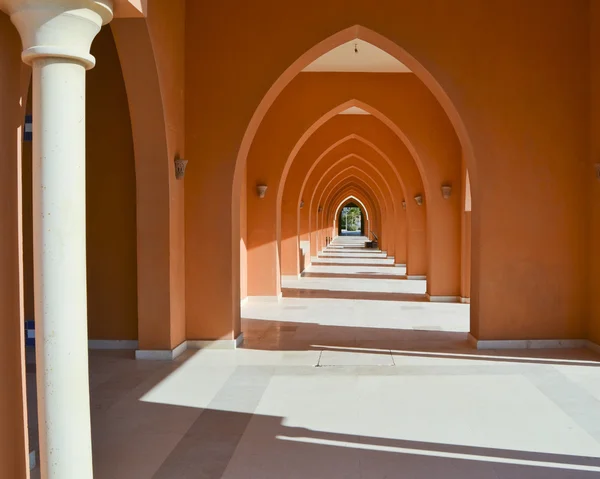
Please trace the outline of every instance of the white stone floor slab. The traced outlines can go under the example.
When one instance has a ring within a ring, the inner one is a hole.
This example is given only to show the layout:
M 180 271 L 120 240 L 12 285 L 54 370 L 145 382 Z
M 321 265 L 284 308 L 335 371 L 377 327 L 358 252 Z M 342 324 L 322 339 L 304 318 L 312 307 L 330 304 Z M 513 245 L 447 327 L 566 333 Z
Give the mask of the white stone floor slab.
M 318 290 L 341 291 L 370 292 L 387 292 L 414 294 L 425 294 L 426 290 L 426 282 L 422 280 L 371 279 L 369 278 L 341 278 L 329 277 L 325 278 L 317 277 L 302 277 L 298 279 L 286 278 L 282 278 L 282 287 L 287 288 Z
M 326 264 L 330 263 L 337 264 L 355 264 L 380 266 L 383 265 L 394 265 L 394 259 L 389 257 L 383 258 L 370 258 L 358 257 L 354 258 L 350 257 L 339 257 L 331 258 L 317 257 L 313 256 L 310 261 L 314 264 Z
M 306 268 L 306 273 L 327 273 L 333 276 L 342 274 L 347 275 L 353 274 L 357 275 L 362 274 L 370 274 L 374 276 L 379 275 L 395 275 L 400 277 L 406 275 L 406 266 L 398 266 L 393 268 L 387 267 L 363 265 L 349 266 L 314 265 L 312 264 Z
M 356 258 L 386 258 L 388 254 L 381 252 L 369 252 L 369 250 L 359 252 L 349 251 L 342 252 L 326 251 L 321 252 L 318 256 L 319 258 L 326 257 L 333 257 Z

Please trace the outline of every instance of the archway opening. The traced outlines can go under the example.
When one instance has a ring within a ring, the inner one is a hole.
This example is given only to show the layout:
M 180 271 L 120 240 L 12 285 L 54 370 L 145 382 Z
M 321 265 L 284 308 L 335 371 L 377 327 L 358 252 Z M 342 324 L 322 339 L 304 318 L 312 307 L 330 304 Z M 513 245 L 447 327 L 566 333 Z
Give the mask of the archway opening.
M 431 80 L 413 58 L 373 32 L 357 26 L 353 38 L 347 38 L 323 53 L 321 43 L 299 60 L 315 55 L 302 69 L 286 77 L 283 84 L 274 84 L 263 110 L 257 109 L 261 121 L 248 127 L 251 135 L 244 172 L 246 190 L 239 209 L 248 214 L 239 224 L 244 233 L 241 270 L 248 275 L 248 296 L 251 303 L 258 297 L 293 297 L 312 296 L 332 298 L 345 294 L 368 300 L 460 302 L 460 253 L 455 251 L 460 243 L 460 208 L 457 201 L 440 197 L 440 186 L 450 182 L 458 191 L 462 191 L 461 160 L 470 158 L 468 151 L 463 151 L 455 126 L 439 97 L 441 88 L 432 94 Z M 332 126 L 339 117 L 357 119 L 350 128 L 323 140 L 319 150 L 314 139 L 336 129 Z M 312 290 L 301 288 L 302 278 L 324 279 L 322 286 L 315 280 Z M 357 195 L 368 204 L 370 219 L 357 202 L 349 199 L 349 195 Z M 344 236 L 364 237 L 360 249 L 351 241 L 341 245 Z M 463 336 L 468 332 L 468 307 L 463 307 L 465 318 Z M 258 185 L 269 186 L 266 196 L 257 195 Z M 368 141 L 351 141 L 362 136 L 371 131 Z M 351 283 L 354 279 L 368 280 L 361 285 Z M 381 279 L 395 280 L 384 285 L 376 283 Z M 402 151 L 392 146 L 394 141 L 402 145 Z M 294 260 L 284 262 L 282 257 L 290 255 Z M 362 64 L 349 67 L 359 57 Z M 380 123 L 378 134 L 373 126 Z
M 338 217 L 338 236 L 364 236 L 364 224 L 361 210 L 355 203 L 351 202 L 342 209 Z

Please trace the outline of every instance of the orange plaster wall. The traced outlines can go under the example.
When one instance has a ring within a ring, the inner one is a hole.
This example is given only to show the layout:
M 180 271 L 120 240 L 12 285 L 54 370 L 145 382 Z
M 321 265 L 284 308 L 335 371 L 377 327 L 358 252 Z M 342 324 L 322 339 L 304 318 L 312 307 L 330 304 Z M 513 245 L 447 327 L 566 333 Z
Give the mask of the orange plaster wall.
M 170 237 L 169 264 L 170 286 L 170 348 L 175 347 L 186 339 L 185 262 L 186 245 L 185 238 L 185 220 L 184 181 L 175 179 L 173 162 L 176 157 L 186 158 L 185 135 L 185 60 L 186 40 L 185 35 L 186 13 L 186 0 L 171 0 L 167 2 L 160 0 L 147 0 L 147 21 L 151 36 L 164 110 L 167 146 L 167 173 L 169 181 L 170 201 L 170 222 L 169 231 Z M 193 165 L 189 165 L 189 170 L 193 171 Z
M 147 18 L 117 19 L 110 24 L 115 37 L 124 75 L 131 118 L 136 162 L 137 193 L 139 332 L 140 349 L 171 349 L 186 339 L 185 304 L 184 181 L 175 180 L 173 160 L 177 157 L 185 157 L 184 105 L 185 11 L 185 0 L 168 1 L 148 0 Z
M 88 310 L 89 338 L 94 339 L 138 339 L 137 306 L 136 191 L 135 163 L 130 119 L 126 93 L 116 48 L 110 29 L 105 26 L 92 44 L 92 53 L 97 59 L 97 66 L 87 73 L 86 163 L 87 193 L 87 224 Z
M 589 287 L 590 321 L 588 329 L 590 340 L 600 345 L 600 252 L 599 248 L 600 242 L 600 179 L 594 178 L 594 164 L 600 164 L 600 3 L 596 1 L 591 1 L 591 33 L 590 37 L 591 41 L 591 108 L 591 166 L 586 172 L 590 179 L 589 209 L 590 213 L 589 248 Z
M 243 300 L 248 296 L 247 277 L 247 250 L 246 246 L 247 242 L 247 188 L 245 180 L 242 184 L 242 190 L 240 196 L 240 299 Z
M 535 0 L 524 2 L 519 0 L 461 1 L 460 16 L 454 3 L 431 1 L 384 1 L 378 8 L 359 0 L 332 0 L 325 10 L 321 1 L 311 0 L 299 3 L 241 4 L 237 2 L 189 2 L 186 29 L 195 33 L 186 46 L 188 84 L 195 87 L 186 97 L 188 153 L 199 164 L 194 197 L 186 197 L 186 208 L 190 207 L 187 241 L 200 242 L 203 235 L 197 225 L 201 204 L 216 204 L 206 221 L 222 225 L 222 235 L 232 239 L 206 254 L 188 256 L 187 270 L 203 271 L 188 277 L 188 306 L 198 310 L 209 302 L 202 315 L 217 330 L 230 330 L 239 292 L 235 269 L 239 269 L 239 220 L 221 221 L 236 211 L 245 155 L 264 109 L 250 122 L 269 89 L 289 66 L 320 42 L 357 24 L 366 25 L 389 41 L 386 45 L 424 78 L 451 117 L 466 150 L 475 208 L 472 214 L 472 331 L 481 339 L 580 337 L 586 308 L 587 254 L 586 177 L 589 139 L 587 90 L 580 87 L 589 81 L 588 35 L 589 1 Z M 276 97 L 276 90 L 260 108 Z M 309 52 L 303 59 L 308 62 L 314 59 Z M 338 45 L 334 39 L 324 49 Z M 239 71 L 244 72 L 244 82 L 239 81 Z M 236 174 L 238 151 L 241 163 Z
M 24 353 L 23 301 L 21 282 L 21 234 L 19 230 L 20 216 L 20 182 L 19 149 L 24 111 L 24 82 L 21 74 L 24 69 L 20 58 L 21 44 L 18 33 L 12 25 L 8 16 L 0 11 L 0 220 L 0 478 L 27 478 L 29 472 Z

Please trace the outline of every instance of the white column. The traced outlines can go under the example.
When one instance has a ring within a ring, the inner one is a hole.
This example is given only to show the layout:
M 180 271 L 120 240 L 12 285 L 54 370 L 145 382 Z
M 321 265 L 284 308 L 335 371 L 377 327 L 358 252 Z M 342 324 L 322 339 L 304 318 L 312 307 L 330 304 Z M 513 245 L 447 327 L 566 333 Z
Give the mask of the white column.
M 40 443 L 40 465 L 43 479 L 89 479 L 93 478 L 91 439 L 87 339 L 85 152 L 85 71 L 94 66 L 94 58 L 90 54 L 91 43 L 103 24 L 112 19 L 111 3 L 89 0 L 14 0 L 8 3 L 11 19 L 19 30 L 23 43 L 23 60 L 33 68 L 33 200 L 34 270 L 37 378 Z

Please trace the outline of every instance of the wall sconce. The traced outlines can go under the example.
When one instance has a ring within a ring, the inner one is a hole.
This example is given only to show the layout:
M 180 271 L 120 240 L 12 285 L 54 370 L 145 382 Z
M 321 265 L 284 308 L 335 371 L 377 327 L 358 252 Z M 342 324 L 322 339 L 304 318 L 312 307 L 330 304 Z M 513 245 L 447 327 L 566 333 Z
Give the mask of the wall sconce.
M 423 196 L 419 194 L 420 195 L 416 195 L 414 198 L 415 201 L 418 206 L 422 206 L 423 202 Z
M 445 199 L 449 199 L 451 195 L 452 190 L 452 186 L 448 184 L 445 184 L 441 186 L 442 196 Z
M 323 207 L 321 206 L 319 206 L 318 209 L 318 213 L 321 213 L 323 211 Z
M 402 207 L 405 211 L 406 209 L 406 201 L 404 200 L 402 200 Z
M 301 199 L 299 207 L 300 207 L 301 210 L 304 206 L 304 201 L 305 200 Z
M 182 159 L 178 157 L 176 157 L 174 161 L 175 169 L 175 179 L 180 180 L 184 178 L 186 167 L 188 160 Z
M 257 193 L 259 198 L 261 198 L 261 199 L 265 197 L 267 188 L 267 185 L 264 185 L 260 184 L 262 185 L 257 185 L 256 190 L 257 188 Z

